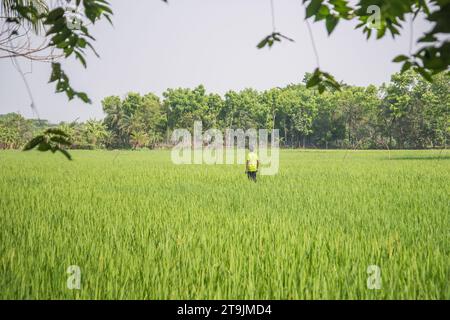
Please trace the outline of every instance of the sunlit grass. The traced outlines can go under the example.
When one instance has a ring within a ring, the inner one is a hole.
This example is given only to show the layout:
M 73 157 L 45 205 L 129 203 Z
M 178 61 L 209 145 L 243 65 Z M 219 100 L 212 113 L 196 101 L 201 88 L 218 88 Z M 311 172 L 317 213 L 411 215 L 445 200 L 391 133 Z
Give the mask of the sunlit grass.
M 172 165 L 169 151 L 72 151 L 74 161 L 70 162 L 61 156 L 34 152 L 0 152 L 0 298 L 165 299 L 205 298 L 300 299 L 387 299 L 400 298 L 449 299 L 450 153 L 437 151 L 390 151 L 370 151 L 282 151 L 279 175 L 261 176 L 256 184 L 247 181 L 243 166 L 215 165 Z M 79 265 L 82 273 L 81 290 L 69 290 L 66 285 L 68 265 Z M 374 290 L 367 289 L 368 265 L 379 265 L 382 273 L 382 289 Z

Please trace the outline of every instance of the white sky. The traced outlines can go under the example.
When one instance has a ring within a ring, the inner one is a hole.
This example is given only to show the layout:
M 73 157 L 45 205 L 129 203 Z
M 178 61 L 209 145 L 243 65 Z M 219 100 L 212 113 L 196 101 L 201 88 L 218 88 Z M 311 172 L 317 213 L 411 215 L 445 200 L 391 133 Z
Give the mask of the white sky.
M 317 66 L 304 19 L 304 9 L 301 5 L 302 0 L 274 0 L 277 30 L 294 39 L 295 43 L 285 41 L 269 49 L 258 50 L 255 45 L 272 31 L 270 0 L 169 0 L 169 5 L 159 0 L 111 0 L 114 27 L 104 22 L 90 28 L 97 39 L 94 45 L 102 57 L 98 60 L 93 54 L 88 57 L 88 69 L 84 69 L 78 62 L 64 62 L 65 69 L 75 89 L 87 92 L 93 101 L 93 105 L 85 105 L 79 99 L 69 103 L 65 94 L 54 94 L 55 84 L 47 84 L 50 74 L 50 65 L 33 62 L 32 74 L 27 75 L 40 116 L 53 122 L 104 118 L 100 101 L 107 95 L 123 95 L 131 91 L 143 93 L 153 92 L 159 95 L 167 88 L 205 86 L 208 91 L 220 93 L 250 87 L 260 90 L 301 82 L 304 73 L 313 71 Z M 360 29 L 354 30 L 355 22 L 340 22 L 331 37 L 327 36 L 324 21 L 311 24 L 320 58 L 321 68 L 333 74 L 338 79 L 354 85 L 380 84 L 389 81 L 391 73 L 399 71 L 401 65 L 390 62 L 395 55 L 409 53 L 409 24 L 405 26 L 403 35 L 394 41 L 390 35 L 381 40 L 366 40 Z M 19 112 L 26 117 L 33 117 L 24 83 L 8 59 L 0 59 L 0 113 Z M 419 18 L 414 23 L 414 39 L 432 27 L 427 22 Z M 30 71 L 30 62 L 19 60 L 24 71 Z

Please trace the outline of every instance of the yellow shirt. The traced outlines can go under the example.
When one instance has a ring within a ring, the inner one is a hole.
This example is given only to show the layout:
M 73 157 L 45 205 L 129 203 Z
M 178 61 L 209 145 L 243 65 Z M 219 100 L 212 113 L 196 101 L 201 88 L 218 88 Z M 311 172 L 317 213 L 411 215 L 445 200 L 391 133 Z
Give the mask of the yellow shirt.
M 248 168 L 247 168 L 249 172 L 253 172 L 257 171 L 257 167 L 258 157 L 256 153 L 254 152 L 249 152 L 247 156 L 248 166 Z

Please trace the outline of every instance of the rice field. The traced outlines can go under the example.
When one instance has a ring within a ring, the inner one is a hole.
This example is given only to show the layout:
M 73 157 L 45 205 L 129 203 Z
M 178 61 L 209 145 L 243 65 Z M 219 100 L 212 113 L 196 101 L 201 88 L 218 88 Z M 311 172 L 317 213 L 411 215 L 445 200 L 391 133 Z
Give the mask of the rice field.
M 194 165 L 176 166 L 170 162 L 170 151 L 71 151 L 75 161 L 69 162 L 61 155 L 34 152 L 1 151 L 0 159 L 0 299 L 450 299 L 450 151 L 444 151 L 359 151 L 321 151 L 283 150 L 280 154 L 280 172 L 274 176 L 260 176 L 256 184 L 248 181 L 242 165 Z M 68 266 L 80 267 L 80 289 L 68 289 Z M 369 265 L 379 266 L 381 289 L 368 289 Z

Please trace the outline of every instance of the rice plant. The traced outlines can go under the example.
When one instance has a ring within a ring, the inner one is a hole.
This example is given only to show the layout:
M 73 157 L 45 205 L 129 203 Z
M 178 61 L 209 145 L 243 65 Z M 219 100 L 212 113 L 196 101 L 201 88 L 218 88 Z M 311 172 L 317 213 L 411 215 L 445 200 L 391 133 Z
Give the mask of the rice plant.
M 443 151 L 374 151 L 313 151 L 285 150 L 281 152 L 280 172 L 274 176 L 260 176 L 257 183 L 248 182 L 242 165 L 192 165 L 178 166 L 171 163 L 169 151 L 72 151 L 73 161 L 67 161 L 63 156 L 32 152 L 0 151 L 0 299 L 417 299 L 449 299 L 450 153 Z M 370 288 L 368 268 L 372 265 L 379 267 L 381 288 Z M 79 288 L 67 286 L 72 275 L 68 266 L 78 266 L 80 271 Z

